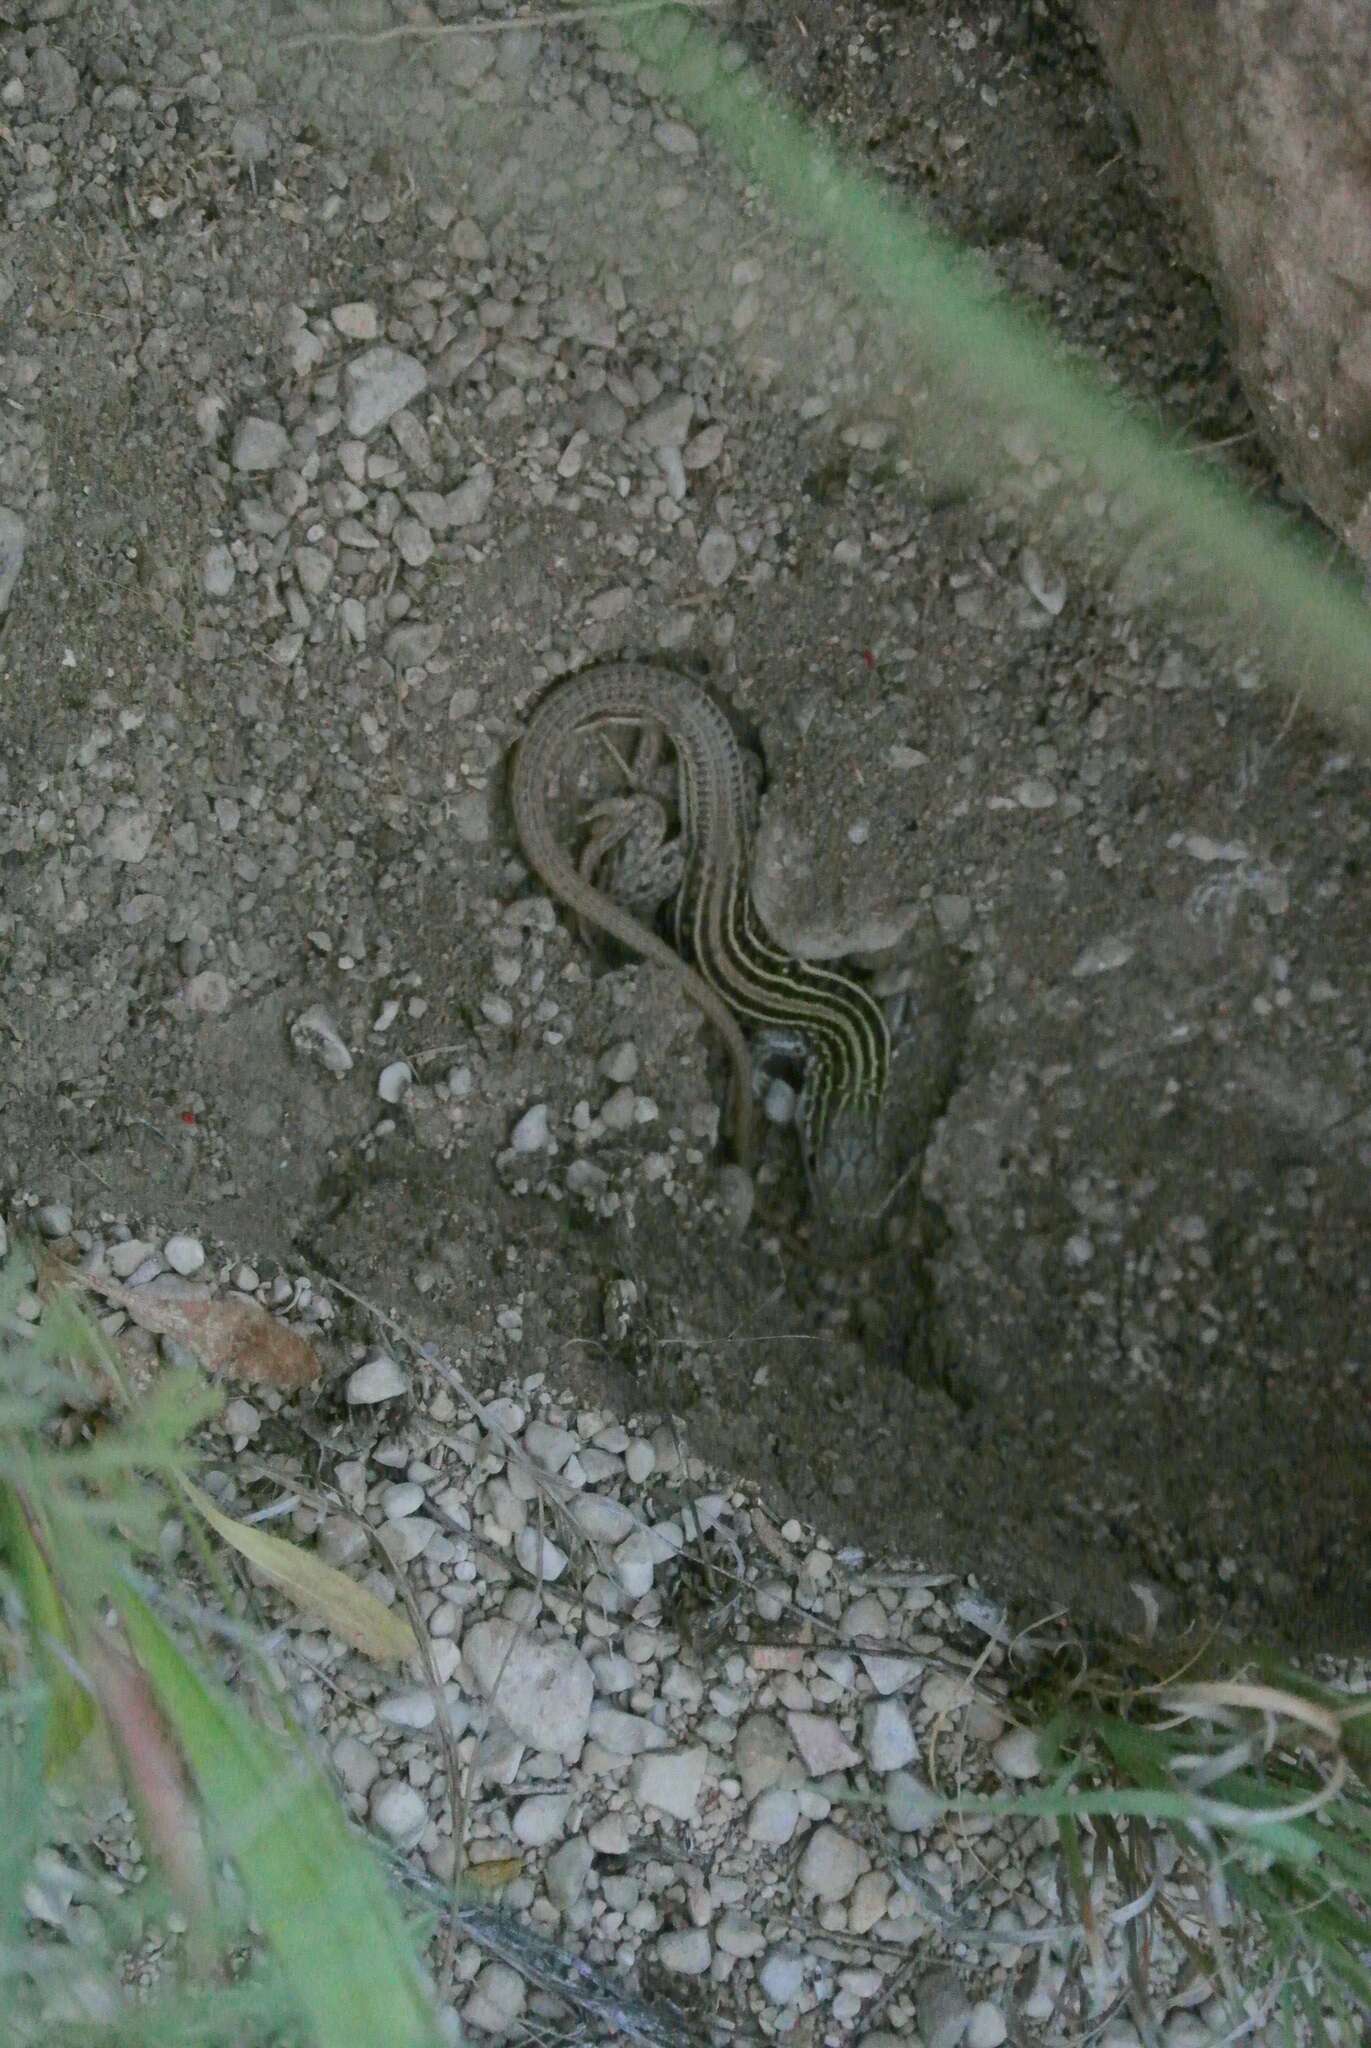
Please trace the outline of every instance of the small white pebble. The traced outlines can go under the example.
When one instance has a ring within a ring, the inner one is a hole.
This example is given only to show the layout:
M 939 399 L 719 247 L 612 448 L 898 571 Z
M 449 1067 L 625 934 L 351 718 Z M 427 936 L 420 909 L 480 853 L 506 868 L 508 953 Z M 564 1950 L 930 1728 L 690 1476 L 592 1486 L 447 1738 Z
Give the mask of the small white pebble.
M 872 1770 L 883 1776 L 910 1763 L 918 1753 L 918 1745 L 907 1711 L 896 1698 L 884 1698 L 869 1707 L 863 1713 L 863 1744 Z
M 422 1486 L 413 1482 L 400 1482 L 384 1487 L 381 1498 L 381 1505 L 384 1518 L 391 1522 L 399 1521 L 418 1512 L 425 1502 L 425 1493 Z
M 436 1719 L 436 1704 L 431 1691 L 423 1688 L 415 1688 L 387 1696 L 380 1702 L 376 1710 L 380 1719 L 390 1725 L 415 1730 L 427 1729 Z
M 634 1600 L 644 1597 L 652 1588 L 656 1563 L 660 1554 L 652 1536 L 646 1529 L 634 1529 L 613 1552 L 613 1573 L 624 1593 Z
M 510 1140 L 511 1147 L 517 1154 L 526 1155 L 547 1149 L 549 1141 L 549 1107 L 545 1102 L 532 1105 L 519 1119 L 512 1130 Z
M 261 1417 L 255 1405 L 246 1399 L 238 1398 L 228 1403 L 220 1419 L 222 1429 L 236 1439 L 252 1439 L 261 1429 Z
M 647 1439 L 635 1438 L 629 1444 L 625 1453 L 625 1466 L 628 1477 L 633 1484 L 643 1486 L 656 1468 L 656 1451 Z
M 117 1279 L 128 1280 L 152 1254 L 153 1248 L 148 1242 L 134 1237 L 109 1248 L 107 1260 L 110 1270 Z
M 799 1820 L 798 1794 L 793 1788 L 776 1786 L 761 1792 L 754 1801 L 748 1817 L 747 1832 L 750 1839 L 768 1846 L 782 1846 L 792 1839 Z
M 706 532 L 699 546 L 698 558 L 701 575 L 707 585 L 717 588 L 727 582 L 737 563 L 738 551 L 737 544 L 732 535 L 722 528 L 713 527 Z
M 407 1391 L 407 1380 L 399 1365 L 385 1354 L 377 1354 L 354 1371 L 349 1377 L 346 1388 L 346 1399 L 350 1405 L 368 1405 L 399 1397 Z
M 174 1272 L 184 1277 L 188 1277 L 199 1271 L 205 1263 L 205 1252 L 201 1243 L 192 1236 L 177 1233 L 168 1239 L 164 1247 L 164 1255 L 168 1264 Z
M 222 599 L 229 595 L 236 579 L 236 566 L 230 549 L 224 543 L 214 543 L 205 551 L 202 567 L 202 584 L 206 595 L 214 599 Z
M 965 2038 L 965 2048 L 1000 2048 L 1007 2038 L 1008 2030 L 1007 2023 L 999 2008 L 991 2000 L 977 2002 L 973 2009 Z
M 770 2005 L 781 2007 L 789 2005 L 803 1989 L 805 1966 L 802 1956 L 791 1950 L 775 1949 L 770 1952 L 758 1970 L 758 1983 Z
M 707 1933 L 702 1927 L 668 1931 L 661 1936 L 657 1943 L 657 1955 L 663 1967 L 675 1973 L 693 1976 L 703 1975 L 709 1968 L 712 1957 L 711 1944 Z
M 417 1840 L 428 1820 L 428 1808 L 420 1793 L 407 1783 L 390 1780 L 381 1785 L 372 1795 L 369 1805 L 371 1819 L 392 1842 L 410 1844 Z
M 703 1746 L 690 1749 L 658 1752 L 636 1758 L 630 1773 L 630 1786 L 637 1805 L 655 1808 L 682 1822 L 693 1821 L 709 1754 Z
M 381 1100 L 390 1105 L 400 1104 L 414 1080 L 413 1070 L 406 1060 L 398 1060 L 388 1064 L 381 1072 L 378 1082 L 378 1094 Z
M 525 2031 L 519 2023 L 527 1999 L 527 1986 L 517 1970 L 505 1963 L 492 1961 L 482 1967 L 462 2011 L 466 2028 L 503 2038 Z M 468 2039 L 469 2035 L 465 2030 L 459 2039 Z
M 637 1098 L 631 1086 L 624 1085 L 617 1088 L 606 1100 L 599 1111 L 600 1121 L 604 1129 L 619 1133 L 629 1130 L 635 1122 Z
M 769 1082 L 763 1102 L 763 1112 L 768 1121 L 779 1126 L 790 1125 L 795 1119 L 798 1098 L 796 1089 L 784 1078 L 776 1077 Z
M 628 1040 L 620 1042 L 607 1050 L 600 1058 L 599 1069 L 604 1078 L 616 1084 L 623 1085 L 630 1083 L 636 1078 L 640 1062 L 637 1047 Z
M 565 1794 L 536 1794 L 523 1800 L 513 1816 L 512 1829 L 515 1839 L 526 1847 L 545 1847 L 562 1834 L 570 1804 L 569 1796 Z
M 515 1554 L 522 1567 L 532 1576 L 551 1583 L 560 1578 L 567 1568 L 568 1556 L 549 1538 L 541 1535 L 531 1526 L 525 1526 L 518 1534 L 515 1541 Z
M 1008 1777 L 1027 1781 L 1041 1774 L 1042 1767 L 1039 1753 L 1037 1731 L 1029 1727 L 1009 1729 L 993 1746 L 991 1753 L 998 1768 Z
M 755 1209 L 756 1191 L 752 1175 L 740 1165 L 729 1161 L 719 1169 L 716 1182 L 719 1203 L 725 1219 L 738 1235 L 747 1228 Z
M 1020 561 L 1020 573 L 1025 586 L 1043 610 L 1053 617 L 1059 615 L 1065 606 L 1067 595 L 1067 585 L 1060 572 L 1048 570 L 1034 550 L 1025 550 Z

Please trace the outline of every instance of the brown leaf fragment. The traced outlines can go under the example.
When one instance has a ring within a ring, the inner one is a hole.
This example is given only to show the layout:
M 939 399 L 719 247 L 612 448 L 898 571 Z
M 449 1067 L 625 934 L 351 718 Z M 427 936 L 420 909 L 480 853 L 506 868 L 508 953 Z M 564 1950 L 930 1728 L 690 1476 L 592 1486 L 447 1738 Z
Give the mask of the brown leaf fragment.
M 253 1302 L 162 1295 L 146 1288 L 132 1290 L 101 1274 L 72 1272 L 70 1276 L 124 1310 L 143 1329 L 172 1338 L 190 1350 L 208 1373 L 232 1377 L 245 1383 L 269 1385 L 292 1391 L 312 1384 L 322 1375 L 322 1361 L 313 1344 Z

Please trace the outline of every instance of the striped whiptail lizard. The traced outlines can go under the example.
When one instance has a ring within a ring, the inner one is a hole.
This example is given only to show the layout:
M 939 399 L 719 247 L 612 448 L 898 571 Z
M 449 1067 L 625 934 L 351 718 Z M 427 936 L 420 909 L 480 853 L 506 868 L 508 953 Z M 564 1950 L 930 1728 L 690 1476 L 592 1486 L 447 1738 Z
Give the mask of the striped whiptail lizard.
M 640 956 L 666 968 L 722 1035 L 731 1060 L 734 1143 L 741 1165 L 750 1166 L 753 1152 L 752 1067 L 742 1024 L 760 1028 L 802 1051 L 804 1071 L 799 1103 L 799 1128 L 807 1182 L 816 1208 L 844 1219 L 878 1209 L 881 1193 L 880 1126 L 890 1068 L 890 1032 L 882 1008 L 862 984 L 840 969 L 795 958 L 778 947 L 762 927 L 750 894 L 751 802 L 744 756 L 725 714 L 699 686 L 671 671 L 629 661 L 586 670 L 556 685 L 537 707 L 513 758 L 511 793 L 516 826 L 526 859 L 554 898 Z M 665 734 L 675 753 L 681 838 L 668 849 L 660 805 L 659 850 L 680 855 L 673 913 L 675 948 L 592 878 L 555 837 L 549 819 L 550 787 L 568 766 L 576 737 L 620 727 Z

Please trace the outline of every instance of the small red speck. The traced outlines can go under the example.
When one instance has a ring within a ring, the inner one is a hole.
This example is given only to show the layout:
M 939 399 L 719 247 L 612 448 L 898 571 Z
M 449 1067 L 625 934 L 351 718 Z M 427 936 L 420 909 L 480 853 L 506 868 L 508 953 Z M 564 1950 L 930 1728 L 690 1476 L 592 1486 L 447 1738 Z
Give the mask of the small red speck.
M 876 665 L 876 658 L 874 652 L 869 649 L 862 649 L 862 657 L 868 669 L 874 669 Z
M 181 1113 L 181 1122 L 185 1125 L 194 1127 L 198 1121 L 194 1112 L 187 1109 Z

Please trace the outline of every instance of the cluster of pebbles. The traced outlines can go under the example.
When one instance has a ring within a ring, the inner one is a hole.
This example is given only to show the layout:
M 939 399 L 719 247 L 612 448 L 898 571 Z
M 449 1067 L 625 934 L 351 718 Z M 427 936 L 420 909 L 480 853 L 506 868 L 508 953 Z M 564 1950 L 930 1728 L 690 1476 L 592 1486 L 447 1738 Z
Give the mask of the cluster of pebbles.
M 707 1470 L 669 1419 L 580 1408 L 538 1373 L 470 1393 L 464 1370 L 394 1335 L 384 1350 L 359 1341 L 333 1386 L 324 1493 L 298 1456 L 292 1405 L 268 1387 L 235 1392 L 206 1438 L 204 1484 L 227 1513 L 257 1516 L 394 1602 L 403 1577 L 426 1636 L 424 1661 L 395 1679 L 261 1590 L 260 1621 L 350 1811 L 428 1879 L 501 1863 L 500 1910 L 602 1973 L 687 2014 L 685 2040 L 757 2036 L 879 2048 L 983 2048 L 1052 2038 L 1068 1974 L 1077 1979 L 1083 1951 L 1051 1822 L 958 1815 L 957 1796 L 1011 1791 L 1041 1778 L 1035 1731 L 1014 1717 L 1008 1695 L 1025 1646 L 1011 1643 L 1002 1611 L 972 1582 L 843 1552 Z M 218 1266 L 191 1232 L 141 1238 L 107 1219 L 92 1230 L 61 1203 L 32 1203 L 13 1218 L 86 1271 L 157 1293 L 248 1296 L 337 1341 L 355 1312 L 297 1275 L 265 1280 L 242 1262 Z M 459 1945 L 448 2010 L 454 2037 L 519 2039 L 563 2008 L 475 1939 Z M 1221 2015 L 1175 1953 L 1154 1955 L 1152 1988 L 1174 1992 L 1160 2038 L 1167 2048 L 1203 2048 Z M 29 1906 L 50 1932 L 76 1939 L 90 1902 L 77 1860 L 47 1852 Z M 108 1334 L 151 1356 L 155 1343 L 116 1309 L 102 1318 Z M 1095 1996 L 1103 2009 L 1124 1983 L 1116 1930 Z M 1118 2015 L 1096 2036 L 1110 2048 L 1137 2048 L 1139 2033 Z M 455 1751 L 463 1775 L 460 1844 L 444 1761 Z M 172 1564 L 182 1541 L 173 1523 L 162 1548 Z M 370 1528 L 389 1564 L 375 1565 Z

